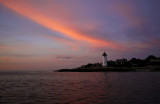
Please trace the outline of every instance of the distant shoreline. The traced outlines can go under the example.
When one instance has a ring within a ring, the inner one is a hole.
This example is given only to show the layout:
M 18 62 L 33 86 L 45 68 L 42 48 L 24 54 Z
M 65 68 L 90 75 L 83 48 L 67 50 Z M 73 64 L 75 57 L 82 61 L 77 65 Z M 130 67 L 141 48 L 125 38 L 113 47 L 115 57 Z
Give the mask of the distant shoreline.
M 78 68 L 68 69 L 64 69 L 56 70 L 56 72 L 160 72 L 160 66 L 148 66 L 144 67 L 99 67 L 85 68 Z
M 160 57 L 156 57 L 152 55 L 149 55 L 146 59 L 142 59 L 132 58 L 132 59 L 128 61 L 128 60 L 124 58 L 122 59 L 116 59 L 116 61 L 111 61 L 113 60 L 107 61 L 106 59 L 106 63 L 108 63 L 104 65 L 104 63 L 89 63 L 85 65 L 83 65 L 79 67 L 71 69 L 64 69 L 56 70 L 56 72 L 155 72 L 159 71 L 160 73 Z M 104 52 L 102 56 L 107 56 L 105 52 Z

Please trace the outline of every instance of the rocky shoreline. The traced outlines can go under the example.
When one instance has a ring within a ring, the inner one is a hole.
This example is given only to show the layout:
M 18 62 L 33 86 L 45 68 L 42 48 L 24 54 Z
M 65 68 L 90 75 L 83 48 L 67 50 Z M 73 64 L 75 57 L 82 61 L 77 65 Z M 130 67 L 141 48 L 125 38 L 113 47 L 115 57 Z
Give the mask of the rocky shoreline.
M 85 68 L 80 68 L 68 69 L 64 69 L 56 70 L 56 72 L 155 72 L 160 71 L 160 66 L 147 66 L 145 67 L 99 67 Z

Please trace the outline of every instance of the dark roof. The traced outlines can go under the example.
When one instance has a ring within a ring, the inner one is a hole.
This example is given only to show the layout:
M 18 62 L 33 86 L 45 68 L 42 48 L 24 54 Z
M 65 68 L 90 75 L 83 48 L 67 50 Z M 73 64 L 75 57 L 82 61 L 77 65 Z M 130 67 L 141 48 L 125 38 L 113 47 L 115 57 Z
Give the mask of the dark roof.
M 107 54 L 105 52 L 101 55 L 103 56 L 107 56 Z

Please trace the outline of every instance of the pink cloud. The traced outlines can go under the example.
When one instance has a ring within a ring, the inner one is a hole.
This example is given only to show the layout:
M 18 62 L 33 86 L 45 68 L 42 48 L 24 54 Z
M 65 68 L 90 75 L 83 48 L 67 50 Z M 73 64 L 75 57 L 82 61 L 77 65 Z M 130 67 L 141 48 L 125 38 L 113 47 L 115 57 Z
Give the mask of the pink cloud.
M 0 57 L 0 60 L 12 60 L 16 58 L 10 57 Z
M 66 11 L 58 6 L 54 4 L 50 4 L 50 5 L 54 5 L 53 8 L 54 13 L 52 14 L 55 14 L 53 17 L 46 14 L 40 11 L 36 8 L 32 6 L 31 2 L 27 1 L 17 0 L 18 1 L 5 0 L 0 2 L 5 6 L 18 13 L 35 22 L 53 31 L 56 31 L 62 33 L 62 35 L 63 35 L 77 41 L 83 43 L 81 42 L 86 42 L 86 44 L 88 44 L 93 47 L 106 47 L 114 49 L 125 49 L 125 46 L 119 43 L 114 42 L 112 41 L 100 39 L 90 36 L 87 35 L 89 34 L 82 34 L 82 33 L 71 28 L 69 24 L 64 24 L 62 23 L 68 20 L 64 19 L 61 23 L 61 21 L 58 21 L 58 17 L 56 17 L 56 14 L 61 15 L 60 16 L 60 18 L 65 18 L 66 16 L 70 17 L 75 14 L 73 14 L 70 12 Z M 73 44 L 69 42 L 63 40 L 59 40 L 62 41 L 66 44 L 68 44 L 73 47 Z M 97 27 L 88 27 L 92 29 L 95 28 Z M 48 4 L 51 2 L 47 1 Z M 52 7 L 49 8 L 52 9 Z M 68 13 L 70 14 L 65 14 Z
M 124 3 L 124 2 L 117 1 L 115 2 L 108 8 L 112 11 L 110 12 L 115 12 L 115 13 L 120 15 L 124 20 L 126 22 L 123 28 L 127 28 L 128 26 L 139 27 L 137 28 L 141 29 L 143 28 L 143 24 L 145 24 L 145 22 L 143 18 L 137 13 L 136 8 L 131 1 L 128 1 Z

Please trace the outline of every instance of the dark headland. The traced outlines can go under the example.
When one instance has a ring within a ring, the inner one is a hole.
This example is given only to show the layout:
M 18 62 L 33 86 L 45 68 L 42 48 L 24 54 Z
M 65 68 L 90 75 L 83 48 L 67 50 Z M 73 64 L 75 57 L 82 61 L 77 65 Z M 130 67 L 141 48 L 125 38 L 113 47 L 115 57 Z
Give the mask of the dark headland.
M 71 69 L 64 69 L 56 70 L 56 72 L 131 72 L 129 71 L 138 72 L 155 72 L 160 71 L 160 58 L 158 57 L 156 57 L 152 55 L 148 56 L 146 59 L 142 59 L 132 58 L 131 60 L 123 59 L 125 58 L 121 59 L 117 59 L 116 61 L 109 60 L 111 61 L 107 61 L 108 65 L 107 67 L 103 67 L 102 64 L 103 63 L 96 63 L 92 64 L 90 63 L 86 65 L 83 65 L 79 67 Z

